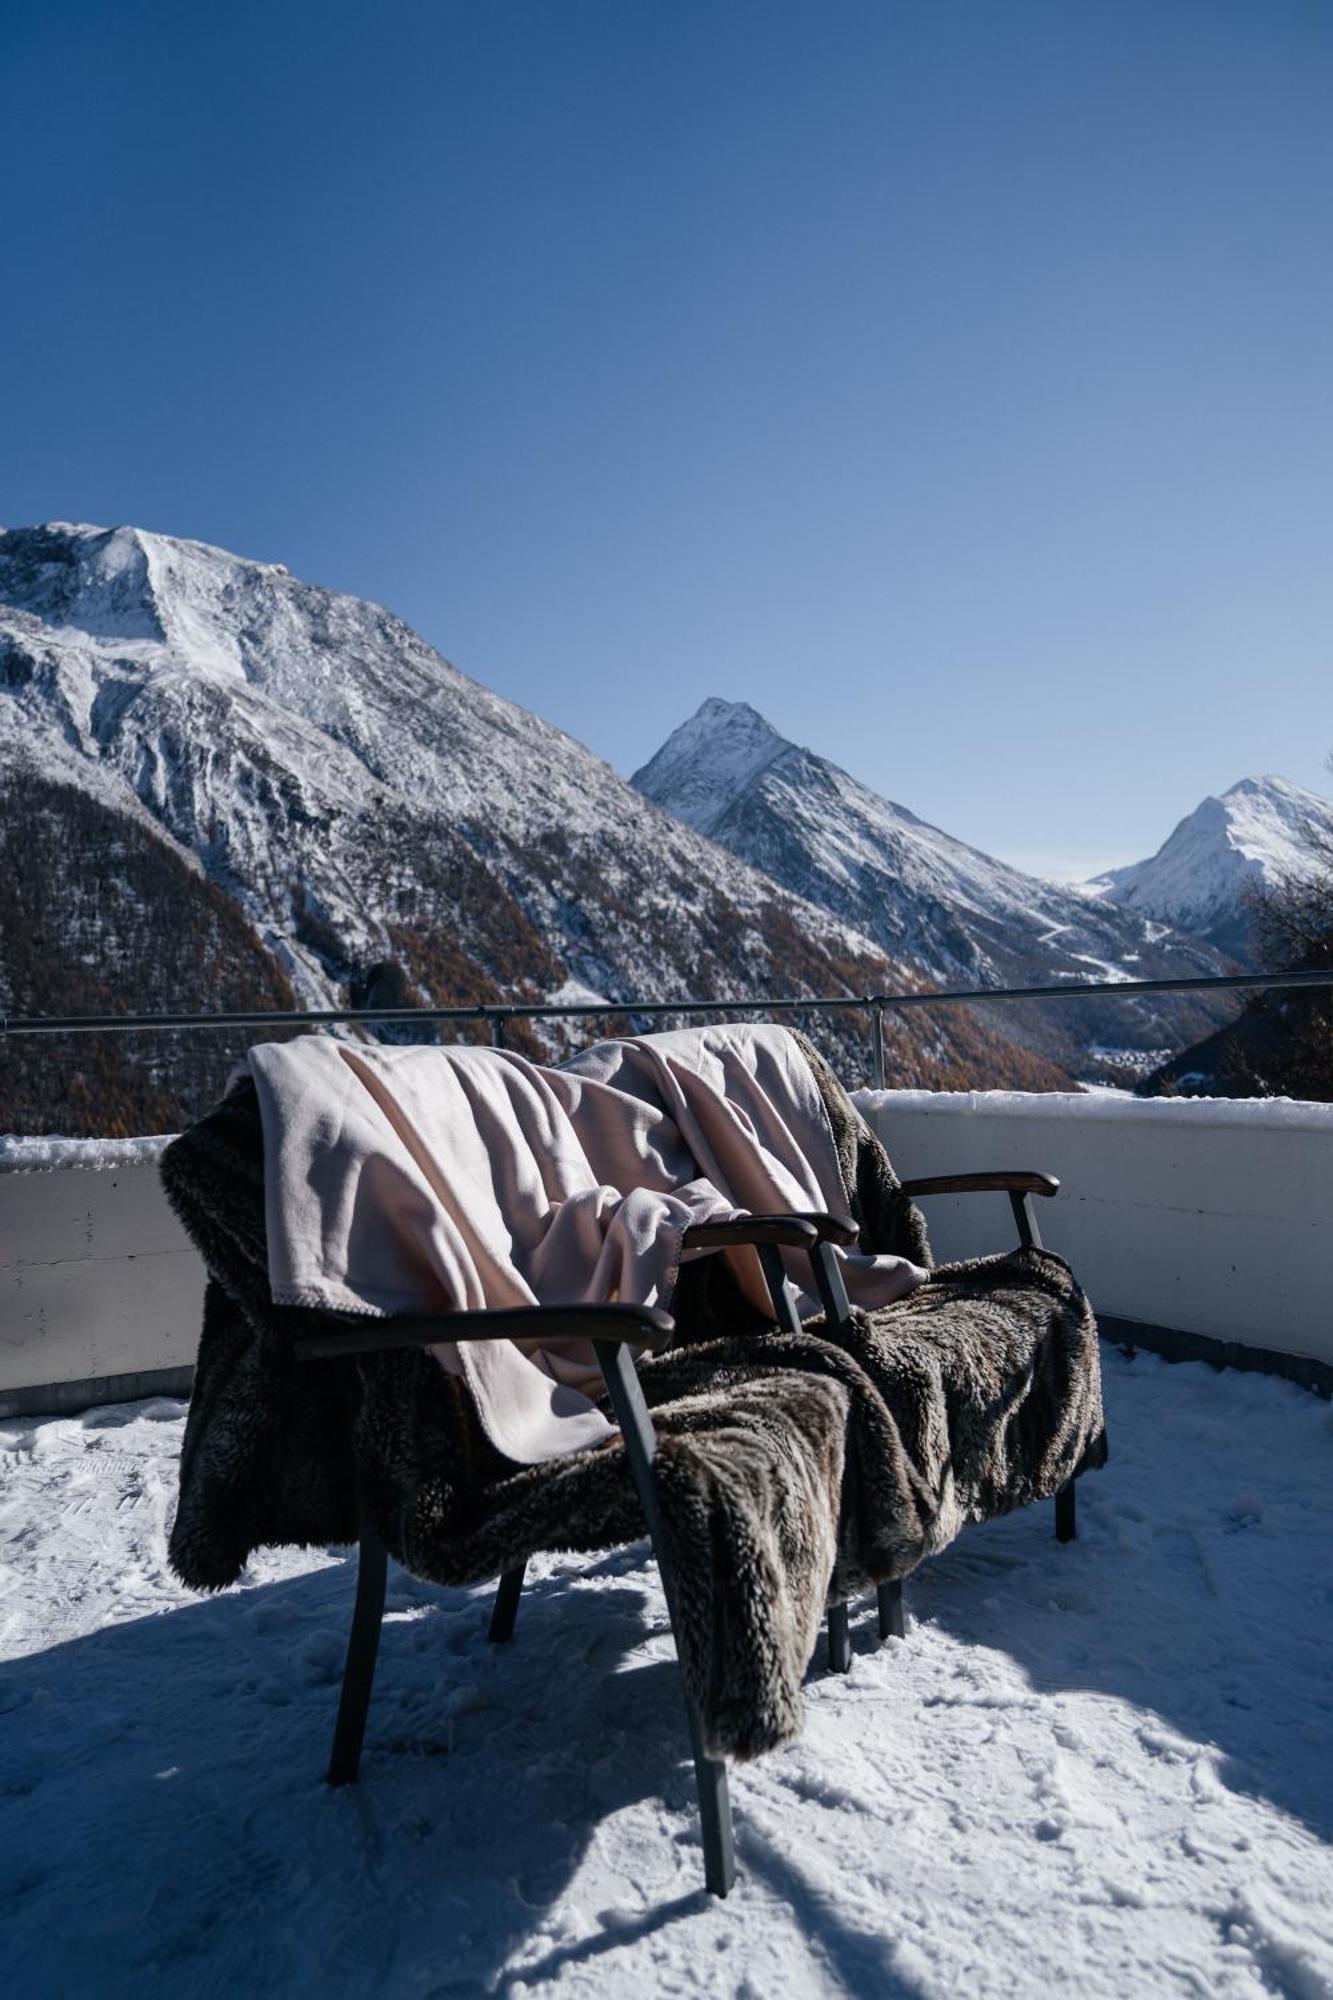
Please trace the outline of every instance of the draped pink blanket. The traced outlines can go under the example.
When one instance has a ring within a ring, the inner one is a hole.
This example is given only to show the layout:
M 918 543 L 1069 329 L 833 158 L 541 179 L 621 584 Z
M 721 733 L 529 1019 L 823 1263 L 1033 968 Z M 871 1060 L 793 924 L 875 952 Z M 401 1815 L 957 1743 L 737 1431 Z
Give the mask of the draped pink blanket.
M 847 1208 L 832 1132 L 810 1068 L 784 1029 L 725 1027 L 601 1043 L 563 1068 L 540 1067 L 508 1051 L 463 1046 L 398 1048 L 353 1045 L 314 1035 L 249 1053 L 263 1119 L 269 1274 L 274 1301 L 379 1315 L 612 1301 L 668 1307 L 690 1224 L 746 1212 Z M 586 1391 L 601 1384 L 590 1347 L 545 1350 L 535 1342 L 437 1346 L 440 1364 L 467 1377 L 486 1431 L 499 1450 L 518 1463 L 535 1463 L 604 1441 L 613 1431 Z M 905 1259 L 842 1253 L 850 1298 L 868 1308 L 902 1297 L 928 1275 Z M 760 1304 L 764 1297 L 754 1252 L 732 1253 L 739 1278 Z M 806 1292 L 809 1268 L 789 1259 L 792 1279 Z

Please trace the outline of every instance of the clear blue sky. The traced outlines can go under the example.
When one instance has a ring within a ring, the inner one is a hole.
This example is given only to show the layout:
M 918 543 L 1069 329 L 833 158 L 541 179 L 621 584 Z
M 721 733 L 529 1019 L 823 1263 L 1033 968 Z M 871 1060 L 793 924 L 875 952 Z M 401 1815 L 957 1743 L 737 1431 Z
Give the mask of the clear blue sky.
M 1003 856 L 1067 873 L 1140 856 L 1206 792 L 1270 768 L 1323 792 L 1333 729 L 1333 8 L 1318 0 L 773 0 L 769 2 L 320 0 L 1 0 L 0 521 L 120 521 L 215 542 L 392 605 L 468 672 L 568 728 L 628 774 L 707 693 L 741 699 L 915 811 Z

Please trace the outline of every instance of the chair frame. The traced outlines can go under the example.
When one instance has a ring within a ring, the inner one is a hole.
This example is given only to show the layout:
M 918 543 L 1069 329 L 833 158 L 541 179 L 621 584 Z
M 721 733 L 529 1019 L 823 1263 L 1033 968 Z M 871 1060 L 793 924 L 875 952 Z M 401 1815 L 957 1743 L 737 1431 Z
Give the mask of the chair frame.
M 662 1536 L 659 1498 L 653 1467 L 658 1441 L 630 1348 L 664 1341 L 675 1331 L 671 1315 L 652 1307 L 612 1304 L 530 1307 L 353 1321 L 329 1312 L 325 1326 L 294 1341 L 296 1359 L 310 1361 L 445 1344 L 540 1337 L 544 1342 L 591 1341 L 624 1443 L 627 1463 L 661 1577 L 673 1634 L 679 1641 L 676 1590 Z M 849 1218 L 814 1213 L 743 1217 L 695 1225 L 684 1234 L 683 1249 L 701 1251 L 751 1246 L 758 1252 L 776 1325 L 782 1333 L 802 1333 L 796 1295 L 780 1257 L 782 1248 L 802 1249 L 810 1258 L 817 1292 L 829 1322 L 844 1325 L 851 1311 L 835 1247 L 854 1245 L 860 1232 Z M 387 1551 L 363 1508 L 360 1519 L 355 1600 L 327 1779 L 331 1787 L 355 1783 L 358 1776 L 380 1639 L 387 1582 Z M 708 1892 L 725 1898 L 736 1879 L 735 1849 L 726 1763 L 707 1754 L 698 1706 L 682 1683 L 689 1740 L 696 1781 Z M 1055 1195 L 1060 1183 L 1046 1174 L 1013 1171 L 936 1177 L 903 1182 L 900 1189 L 908 1199 L 953 1193 L 1008 1192 L 1022 1247 L 1042 1247 L 1029 1197 Z M 500 1578 L 487 1636 L 501 1644 L 512 1639 L 527 1564 L 508 1570 Z M 901 1579 L 877 1586 L 878 1640 L 906 1635 Z M 836 1673 L 850 1670 L 849 1606 L 844 1601 L 828 1610 L 828 1665 Z M 1065 1544 L 1077 1535 L 1073 1481 L 1055 1495 L 1056 1539 Z
M 901 1184 L 901 1192 L 912 1199 L 939 1195 L 1002 1192 L 1007 1193 L 1022 1248 L 1043 1248 L 1042 1240 L 1030 1197 L 1054 1198 L 1061 1187 L 1057 1177 L 1031 1170 L 994 1170 L 912 1179 Z M 1056 1541 L 1063 1545 L 1077 1539 L 1076 1490 L 1072 1479 L 1054 1495 Z
M 661 1576 L 673 1633 L 678 1631 L 675 1583 L 665 1552 L 653 1462 L 658 1442 L 630 1348 L 664 1340 L 675 1331 L 671 1316 L 654 1308 L 614 1304 L 530 1307 L 424 1316 L 405 1315 L 351 1324 L 330 1312 L 325 1326 L 294 1341 L 296 1359 L 310 1361 L 450 1343 L 541 1338 L 544 1342 L 591 1341 L 623 1439 L 628 1466 Z M 355 1603 L 327 1778 L 331 1786 L 347 1785 L 357 1780 L 380 1638 L 387 1581 L 387 1553 L 363 1508 L 361 1513 Z M 800 1322 L 779 1253 L 782 1246 L 814 1252 L 825 1241 L 855 1241 L 856 1226 L 846 1219 L 822 1215 L 750 1216 L 696 1225 L 684 1233 L 683 1249 L 710 1250 L 747 1246 L 758 1249 L 776 1319 L 799 1330 Z M 697 1785 L 708 1891 L 724 1898 L 735 1881 L 735 1852 L 726 1763 L 707 1754 L 698 1707 L 684 1688 L 686 1719 Z M 501 1576 L 488 1636 L 500 1643 L 512 1637 L 526 1566 Z
M 1032 1170 L 995 1170 L 911 1179 L 900 1183 L 900 1193 L 912 1200 L 940 1195 L 1007 1192 L 1021 1248 L 1043 1248 L 1031 1197 L 1054 1198 L 1061 1184 L 1056 1177 Z M 812 1252 L 822 1302 L 829 1317 L 840 1321 L 849 1310 L 839 1268 L 822 1243 Z M 898 1579 L 877 1585 L 877 1620 L 879 1641 L 907 1634 L 902 1581 Z M 847 1603 L 830 1607 L 828 1618 L 829 1667 L 832 1671 L 847 1672 L 851 1661 Z M 1072 1479 L 1055 1493 L 1055 1539 L 1062 1545 L 1077 1539 L 1076 1490 Z

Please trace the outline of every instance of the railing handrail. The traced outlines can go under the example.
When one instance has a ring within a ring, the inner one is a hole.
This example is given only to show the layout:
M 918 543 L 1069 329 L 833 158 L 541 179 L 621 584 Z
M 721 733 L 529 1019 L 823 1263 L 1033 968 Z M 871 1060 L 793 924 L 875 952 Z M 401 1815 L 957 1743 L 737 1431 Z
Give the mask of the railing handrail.
M 655 1017 L 674 1014 L 860 1010 L 928 1005 L 1109 997 L 1126 998 L 1166 993 L 1333 986 L 1333 969 L 1144 980 L 964 989 L 931 989 L 855 995 L 762 997 L 657 1001 L 638 999 L 576 1003 L 494 1002 L 460 1006 L 373 1007 L 293 1010 L 268 1009 L 136 1014 L 0 1017 L 0 1035 L 171 1030 L 236 1026 L 295 1026 L 353 1022 L 478 1021 L 549 1018 L 581 1018 L 635 1014 Z
M 145 1032 L 241 1027 L 284 1027 L 361 1023 L 382 1025 L 427 1021 L 491 1022 L 493 1040 L 500 1041 L 504 1022 L 519 1019 L 581 1019 L 629 1015 L 639 1016 L 769 1014 L 788 1012 L 868 1011 L 871 1016 L 875 1082 L 884 1086 L 883 1011 L 929 1005 L 1100 998 L 1122 998 L 1175 993 L 1333 987 L 1333 969 L 1159 979 L 1050 984 L 1026 987 L 922 990 L 834 996 L 655 1001 L 635 1000 L 564 1003 L 495 1002 L 468 1006 L 226 1011 L 193 1013 L 0 1017 L 0 1038 L 11 1035 Z

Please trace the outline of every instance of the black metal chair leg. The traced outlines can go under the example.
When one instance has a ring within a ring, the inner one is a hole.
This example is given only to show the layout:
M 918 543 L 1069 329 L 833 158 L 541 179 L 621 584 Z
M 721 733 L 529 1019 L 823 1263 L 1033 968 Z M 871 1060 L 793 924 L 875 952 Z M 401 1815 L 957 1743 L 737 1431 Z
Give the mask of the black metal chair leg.
M 1056 1524 L 1055 1529 L 1057 1542 L 1064 1544 L 1073 1541 L 1077 1535 L 1076 1493 L 1074 1483 L 1070 1481 L 1058 1491 L 1055 1497 Z
M 624 1443 L 631 1476 L 642 1507 L 662 1581 L 674 1635 L 678 1628 L 674 1580 L 665 1554 L 656 1486 L 651 1464 L 658 1444 L 633 1360 L 624 1345 L 595 1341 L 594 1348 L 607 1385 Z M 726 1764 L 706 1753 L 700 1716 L 687 1687 L 683 1689 L 698 1794 L 707 1891 L 724 1898 L 734 1884 L 736 1871 L 734 1841 Z
M 735 1883 L 736 1867 L 727 1768 L 724 1761 L 709 1757 L 705 1752 L 700 1721 L 696 1707 L 687 1695 L 687 1716 L 699 1803 L 701 1831 L 705 1863 L 705 1885 L 708 1892 L 721 1898 L 727 1895 Z
M 894 1580 L 878 1585 L 877 1590 L 878 1633 L 881 1640 L 890 1636 L 905 1637 L 905 1623 L 902 1580 Z
M 846 1603 L 830 1606 L 828 1613 L 828 1659 L 830 1671 L 840 1673 L 849 1672 L 851 1660 L 848 1607 Z
M 512 1639 L 526 1568 L 526 1562 L 503 1573 L 500 1580 L 488 1630 L 488 1639 L 493 1643 L 504 1643 Z
M 851 1310 L 837 1253 L 832 1243 L 822 1240 L 810 1252 L 816 1286 L 828 1325 L 841 1331 L 849 1324 Z
M 355 1606 L 345 1663 L 341 1694 L 327 1781 L 332 1787 L 356 1782 L 378 1650 L 386 1587 L 387 1557 L 384 1546 L 368 1523 L 363 1522 L 360 1539 Z
M 759 1245 L 757 1250 L 777 1325 L 781 1332 L 798 1336 L 802 1333 L 802 1326 L 793 1289 L 787 1278 L 778 1247 L 770 1243 Z
M 1009 1190 L 1009 1200 L 1022 1247 L 1043 1248 L 1039 1230 L 1029 1195 L 1026 1191 Z

